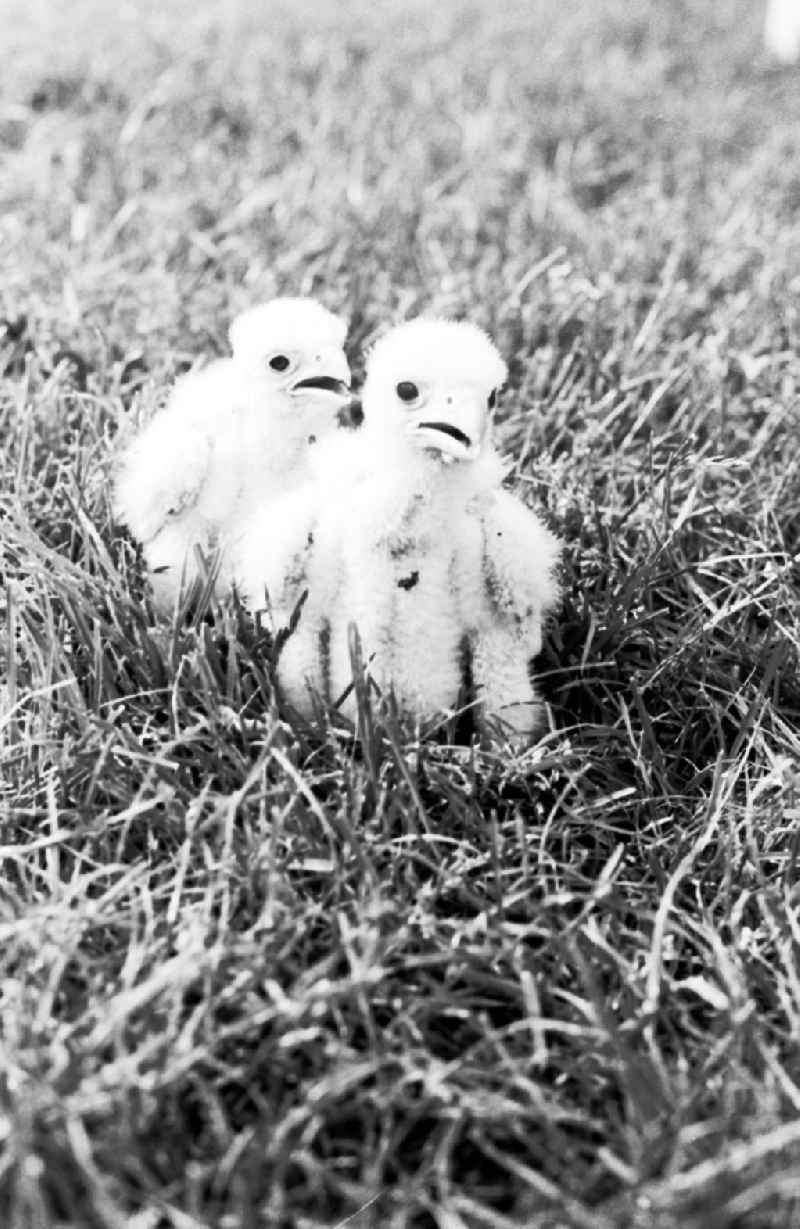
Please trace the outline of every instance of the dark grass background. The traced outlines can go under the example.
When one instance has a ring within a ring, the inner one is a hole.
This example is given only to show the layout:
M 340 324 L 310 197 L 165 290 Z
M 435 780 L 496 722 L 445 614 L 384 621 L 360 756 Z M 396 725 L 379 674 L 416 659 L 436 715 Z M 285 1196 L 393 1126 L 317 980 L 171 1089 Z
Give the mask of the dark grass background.
M 3 635 L 0 807 L 0 1225 L 12 1229 L 254 1229 L 263 1226 L 716 1229 L 792 1226 L 800 1214 L 800 898 L 798 894 L 800 415 L 800 73 L 771 69 L 760 51 L 760 6 L 743 2 L 430 4 L 4 3 L 0 97 L 0 391 Z M 551 710 L 550 732 L 525 756 L 502 746 L 470 753 L 419 739 L 390 713 L 363 711 L 361 750 L 326 730 L 291 730 L 273 706 L 262 644 L 240 611 L 171 628 L 153 623 L 133 547 L 109 519 L 109 479 L 117 438 L 155 408 L 171 378 L 201 354 L 224 351 L 227 322 L 240 307 L 278 292 L 313 294 L 350 317 L 353 366 L 381 325 L 426 310 L 468 317 L 489 328 L 511 365 L 498 431 L 517 489 L 566 541 L 564 602 L 538 665 Z

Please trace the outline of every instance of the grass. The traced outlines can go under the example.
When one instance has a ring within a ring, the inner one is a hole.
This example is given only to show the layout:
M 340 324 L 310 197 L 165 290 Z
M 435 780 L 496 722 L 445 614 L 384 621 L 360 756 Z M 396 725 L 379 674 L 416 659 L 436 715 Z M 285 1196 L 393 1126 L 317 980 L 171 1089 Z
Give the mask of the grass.
M 0 1223 L 10 1229 L 225 1229 L 395 1226 L 417 1229 L 751 1229 L 794 1225 L 800 1212 L 800 899 L 798 886 L 800 479 L 798 432 L 800 78 L 762 61 L 757 7 L 740 0 L 638 4 L 475 3 L 216 6 L 207 2 L 56 7 L 6 0 L 0 126 L 3 273 L 0 400 L 4 637 L 0 734 Z M 313 293 L 350 316 L 353 365 L 382 324 L 426 309 L 466 316 L 488 327 L 511 364 L 497 429 L 516 487 L 565 539 L 565 599 L 537 665 L 552 717 L 543 741 L 524 755 L 423 741 L 395 714 L 362 706 L 360 746 L 327 727 L 291 729 L 274 705 L 266 649 L 240 610 L 159 627 L 149 609 L 134 546 L 110 520 L 109 479 L 117 438 L 155 407 L 170 379 L 198 355 L 222 350 L 232 313 L 273 292 Z

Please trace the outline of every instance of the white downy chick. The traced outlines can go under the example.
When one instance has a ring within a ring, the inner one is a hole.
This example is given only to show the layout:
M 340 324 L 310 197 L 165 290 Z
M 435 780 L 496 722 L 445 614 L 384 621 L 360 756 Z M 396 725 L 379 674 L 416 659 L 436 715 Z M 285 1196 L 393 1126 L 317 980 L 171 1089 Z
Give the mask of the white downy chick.
M 479 717 L 498 719 L 526 738 L 536 730 L 541 707 L 530 677 L 529 662 L 541 647 L 542 618 L 555 602 L 558 542 L 531 511 L 500 487 L 502 467 L 490 444 L 489 417 L 498 388 L 506 378 L 506 366 L 488 336 L 471 324 L 418 319 L 394 329 L 378 342 L 369 358 L 363 396 L 364 425 L 351 446 L 319 450 L 315 465 L 317 478 L 274 506 L 271 521 L 243 543 L 238 573 L 245 598 L 254 608 L 264 607 L 266 590 L 274 630 L 286 625 L 304 591 L 308 593 L 296 627 L 283 646 L 278 663 L 278 680 L 287 699 L 301 714 L 312 713 L 314 690 L 352 715 L 354 708 L 349 628 L 356 623 L 369 673 L 381 690 L 392 687 L 402 707 L 423 719 L 453 710 L 465 700 L 465 681 L 470 683 Z
M 800 0 L 767 0 L 763 33 L 765 50 L 774 59 L 783 64 L 793 64 L 800 60 Z
M 310 446 L 338 426 L 337 414 L 350 399 L 348 363 L 343 350 L 346 324 L 312 299 L 278 298 L 241 313 L 228 331 L 233 355 L 178 380 L 166 406 L 142 431 L 123 455 L 115 490 L 115 513 L 142 544 L 157 607 L 170 611 L 182 588 L 201 578 L 202 566 L 198 553 L 214 559 L 218 596 L 230 585 L 230 540 L 245 517 L 266 497 L 282 494 L 306 477 Z

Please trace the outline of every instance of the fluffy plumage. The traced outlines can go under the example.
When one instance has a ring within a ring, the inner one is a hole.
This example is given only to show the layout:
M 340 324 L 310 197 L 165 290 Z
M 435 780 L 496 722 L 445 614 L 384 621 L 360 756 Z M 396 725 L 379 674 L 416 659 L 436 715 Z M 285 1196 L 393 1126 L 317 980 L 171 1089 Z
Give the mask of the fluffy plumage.
M 273 629 L 286 626 L 304 591 L 308 592 L 297 626 L 284 645 L 278 664 L 279 683 L 290 703 L 304 715 L 313 710 L 313 690 L 336 703 L 352 683 L 349 625 L 357 625 L 370 675 L 381 690 L 392 687 L 402 706 L 421 717 L 437 716 L 462 704 L 469 681 L 480 718 L 498 718 L 519 735 L 534 733 L 541 709 L 529 672 L 530 660 L 541 648 L 542 619 L 556 600 L 557 541 L 530 510 L 500 487 L 502 468 L 489 439 L 489 412 L 507 369 L 487 335 L 469 324 L 419 320 L 395 328 L 376 345 L 369 359 L 363 396 L 364 426 L 353 442 L 318 451 L 315 478 L 251 522 L 238 551 L 237 576 L 245 597 L 257 610 L 268 603 Z M 342 710 L 353 713 L 353 693 L 342 699 Z
M 214 557 L 218 594 L 230 585 L 230 539 L 241 519 L 266 498 L 283 493 L 307 476 L 308 446 L 337 427 L 337 413 L 350 398 L 348 364 L 342 347 L 346 331 L 344 323 L 312 299 L 280 298 L 250 309 L 234 320 L 229 333 L 233 354 L 177 381 L 166 407 L 134 439 L 122 458 L 115 489 L 115 513 L 142 544 L 158 607 L 171 609 L 181 588 L 200 577 L 202 556 Z

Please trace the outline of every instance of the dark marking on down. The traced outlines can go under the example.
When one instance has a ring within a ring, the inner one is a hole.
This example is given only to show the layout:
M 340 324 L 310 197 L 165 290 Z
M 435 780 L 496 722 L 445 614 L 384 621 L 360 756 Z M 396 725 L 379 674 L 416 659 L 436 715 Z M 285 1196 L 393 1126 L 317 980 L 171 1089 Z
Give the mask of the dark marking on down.
M 406 577 L 400 578 L 397 583 L 400 588 L 407 591 L 415 587 L 419 579 L 419 570 L 414 570 Z

